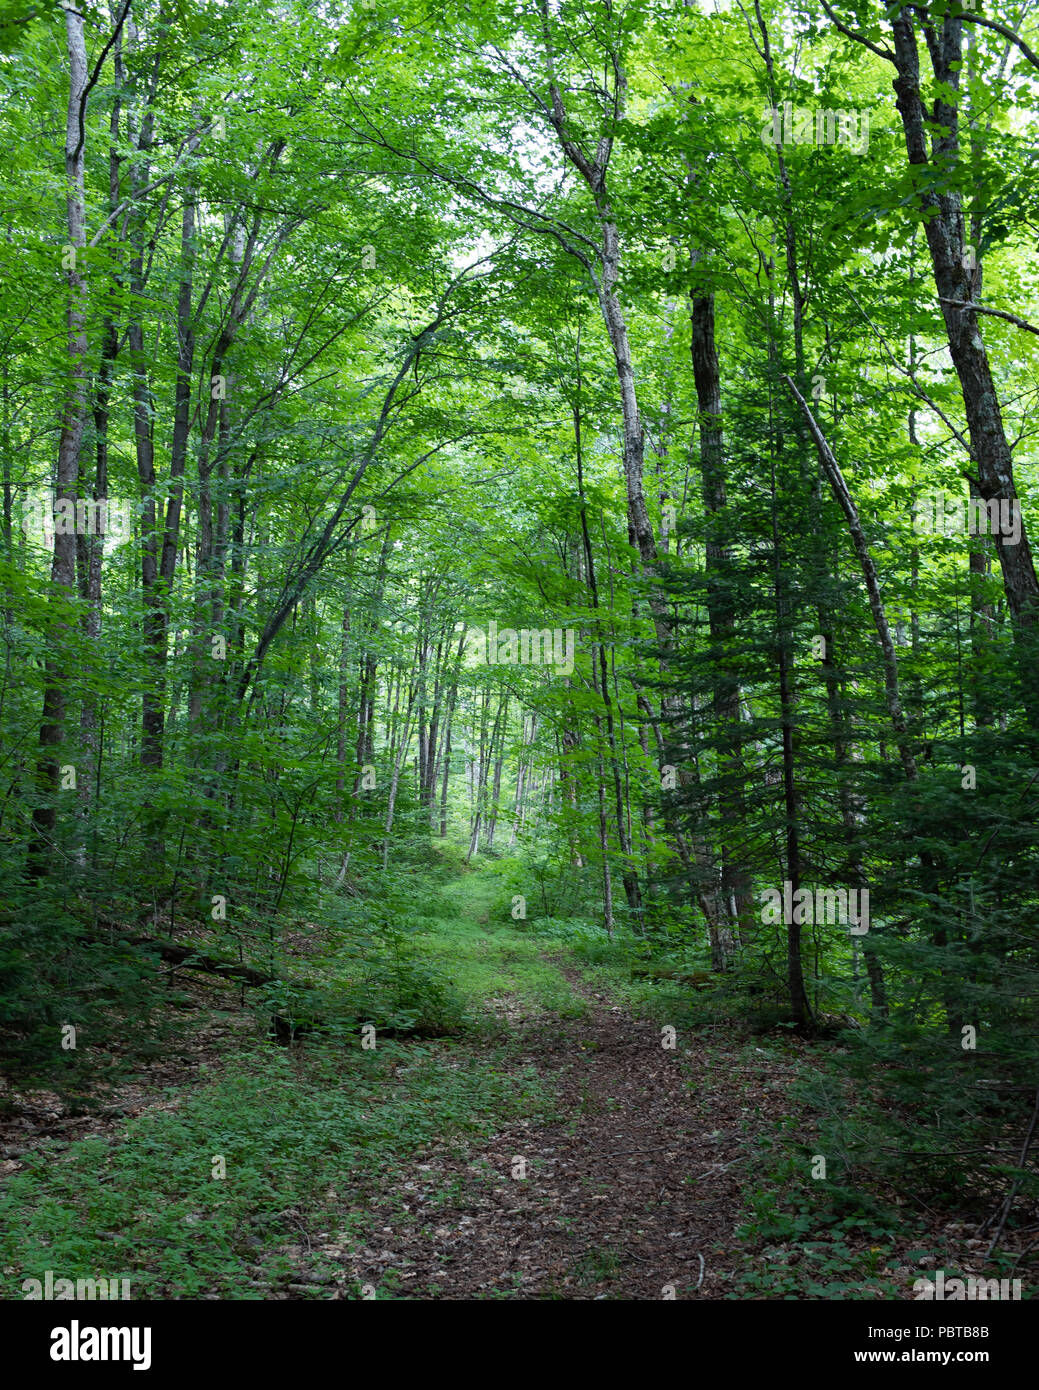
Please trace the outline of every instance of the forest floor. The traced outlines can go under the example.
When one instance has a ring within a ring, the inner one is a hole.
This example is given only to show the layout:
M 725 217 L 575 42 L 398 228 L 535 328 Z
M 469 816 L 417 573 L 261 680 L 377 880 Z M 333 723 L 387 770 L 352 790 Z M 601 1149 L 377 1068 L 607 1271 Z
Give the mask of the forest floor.
M 487 933 L 486 880 L 456 884 L 459 924 L 485 968 L 514 973 L 482 982 L 496 988 L 484 1002 L 511 1042 L 512 1065 L 531 1068 L 552 1097 L 550 1111 L 498 1128 L 484 1142 L 462 1148 L 447 1142 L 419 1155 L 405 1184 L 389 1183 L 369 1200 L 370 1230 L 334 1252 L 348 1281 L 395 1296 L 449 1298 L 644 1298 L 717 1296 L 731 1268 L 734 1216 L 741 1211 L 739 1168 L 749 1160 L 740 1143 L 748 1107 L 727 1066 L 735 1058 L 715 1045 L 707 1056 L 663 1035 L 661 1025 L 637 1017 L 587 982 L 565 950 L 546 949 L 509 930 L 514 942 Z
M 383 1190 L 368 1207 L 373 1223 L 363 1239 L 339 1251 L 344 1274 L 357 1283 L 413 1297 L 644 1298 L 717 1296 L 732 1271 L 734 1218 L 741 1210 L 741 1130 L 748 1108 L 725 1074 L 725 1054 L 716 1048 L 709 1063 L 691 1064 L 688 1053 L 664 1050 L 659 1026 L 636 1018 L 580 983 L 574 970 L 556 966 L 589 1006 L 580 1018 L 551 1019 L 508 996 L 495 1000 L 495 1010 L 514 1036 L 518 1063 L 530 1065 L 553 1089 L 554 1118 L 519 1118 L 463 1153 L 445 1144 L 420 1155 L 409 1182 Z
M 811 1045 L 787 1031 L 760 1034 L 719 1019 L 689 1022 L 688 992 L 665 983 L 632 990 L 630 972 L 587 958 L 492 911 L 502 887 L 492 871 L 463 874 L 440 888 L 436 916 L 412 939 L 419 956 L 438 966 L 469 1001 L 475 1022 L 460 1035 L 422 1040 L 381 1039 L 372 1053 L 310 1038 L 284 1049 L 251 1034 L 235 1011 L 211 1011 L 195 1034 L 195 1054 L 167 1060 L 118 1094 L 106 1115 L 68 1116 L 53 1096 L 20 1097 L 6 1123 L 21 1141 L 7 1148 L 0 1198 L 17 1208 L 18 1224 L 0 1245 L 3 1297 L 16 1297 L 19 1280 L 52 1268 L 56 1277 L 130 1276 L 134 1297 L 468 1299 L 906 1298 L 913 1280 L 967 1233 L 913 1212 L 896 1196 L 869 1213 L 832 1207 L 810 1175 L 816 1118 L 799 1087 L 815 1065 Z
M 478 994 L 510 1041 L 510 1065 L 531 1068 L 552 1099 L 548 1110 L 497 1128 L 484 1141 L 459 1147 L 447 1140 L 417 1156 L 404 1183 L 396 1176 L 368 1195 L 366 1227 L 323 1247 L 339 1265 L 340 1279 L 369 1297 L 459 1299 L 637 1299 L 790 1296 L 794 1293 L 863 1298 L 897 1296 L 893 1276 L 905 1282 L 920 1271 L 904 1261 L 913 1237 L 859 1219 L 855 1229 L 812 1231 L 812 1221 L 780 1214 L 781 1194 L 761 1167 L 776 1132 L 811 1127 L 789 1090 L 811 1063 L 810 1046 L 788 1033 L 759 1046 L 740 1029 L 722 1026 L 681 1027 L 681 987 L 645 991 L 633 1001 L 617 974 L 576 960 L 569 951 L 489 923 L 493 877 L 473 875 L 450 886 L 446 896 L 458 905 L 451 931 L 435 943 L 446 964 Z M 771 1244 L 762 1237 L 786 1233 L 805 1240 Z M 505 976 L 470 972 L 474 959 Z

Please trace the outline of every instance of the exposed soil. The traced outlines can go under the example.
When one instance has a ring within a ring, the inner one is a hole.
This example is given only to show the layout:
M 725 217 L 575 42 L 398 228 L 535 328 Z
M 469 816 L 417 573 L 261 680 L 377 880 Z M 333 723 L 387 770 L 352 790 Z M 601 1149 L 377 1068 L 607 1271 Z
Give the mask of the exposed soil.
M 677 1034 L 675 1048 L 664 1047 L 663 1022 L 638 1019 L 591 988 L 562 960 L 552 961 L 589 1005 L 582 1018 L 540 1012 L 510 996 L 488 1001 L 503 1032 L 511 1038 L 509 1067 L 533 1067 L 556 1099 L 554 1118 L 515 1120 L 485 1139 L 448 1138 L 372 1181 L 367 1191 L 344 1192 L 342 1229 L 302 1211 L 294 1215 L 300 1239 L 284 1249 L 293 1273 L 272 1285 L 265 1261 L 257 1261 L 252 1282 L 259 1298 L 278 1299 L 378 1296 L 408 1299 L 716 1299 L 733 1293 L 732 1279 L 757 1258 L 798 1261 L 797 1243 L 756 1257 L 734 1233 L 748 1215 L 747 1188 L 757 1185 L 755 1138 L 798 1109 L 787 1089 L 810 1056 L 810 1045 L 790 1035 L 749 1063 L 754 1046 L 736 1027 Z M 201 1063 L 214 1067 L 255 1024 L 249 1016 L 212 1008 L 230 1002 L 227 989 L 203 978 L 182 983 L 197 1009 L 177 1048 L 113 1091 L 99 1111 L 78 1115 L 52 1093 L 21 1094 L 0 1124 L 0 1178 L 21 1168 L 25 1155 L 44 1145 L 57 1150 L 90 1134 L 115 1138 L 127 1119 L 148 1109 L 174 1109 L 198 1081 Z M 983 1240 L 965 1222 L 941 1220 L 930 1221 L 934 1251 L 955 1249 L 962 1269 L 981 1273 Z M 937 1261 L 906 1256 L 921 1237 L 918 1219 L 880 1272 L 906 1282 Z M 498 1048 L 497 1040 L 472 1033 L 458 1054 L 458 1066 Z
M 662 1030 L 583 990 L 591 1006 L 586 1018 L 531 1017 L 506 1000 L 500 1011 L 522 1043 L 519 1063 L 531 1063 L 559 1094 L 560 1119 L 542 1127 L 528 1120 L 507 1127 L 463 1156 L 445 1146 L 418 1159 L 402 1190 L 386 1191 L 369 1202 L 373 1230 L 367 1244 L 330 1240 L 320 1252 L 340 1264 L 342 1282 L 390 1286 L 397 1297 L 464 1299 L 495 1297 L 660 1299 L 719 1296 L 736 1257 L 732 1239 L 734 1223 L 742 1213 L 741 1186 L 747 1179 L 744 1123 L 751 1108 L 724 1066 L 723 1049 L 714 1050 L 711 1068 L 679 1036 L 676 1050 L 664 1049 Z

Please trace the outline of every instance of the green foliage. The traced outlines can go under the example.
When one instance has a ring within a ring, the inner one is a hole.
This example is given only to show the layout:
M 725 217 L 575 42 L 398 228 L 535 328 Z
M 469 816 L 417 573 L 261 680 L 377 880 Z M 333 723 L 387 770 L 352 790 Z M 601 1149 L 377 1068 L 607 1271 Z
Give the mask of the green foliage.
M 11 1087 L 52 1089 L 75 1110 L 86 1104 L 91 1095 L 123 1078 L 136 1062 L 158 1054 L 169 1041 L 171 1024 L 155 1016 L 154 976 L 150 964 L 131 947 L 87 933 L 82 922 L 70 914 L 62 895 L 45 889 L 31 892 L 12 871 L 7 881 L 0 946 L 0 1034 L 6 1079 Z
M 0 1201 L 0 1264 L 14 1271 L 6 1296 L 19 1297 L 20 1281 L 52 1269 L 69 1278 L 95 1276 L 102 1270 L 130 1278 L 133 1298 L 192 1298 L 204 1293 L 232 1299 L 256 1298 L 291 1273 L 284 1245 L 299 1235 L 296 1212 L 307 1209 L 310 1221 L 340 1220 L 338 1204 L 389 1179 L 395 1165 L 443 1134 L 483 1133 L 504 1116 L 530 1114 L 540 1103 L 540 1092 L 529 1069 L 503 1070 L 501 1055 L 490 1054 L 482 1065 L 461 1064 L 446 1046 L 383 1042 L 372 1053 L 354 1053 L 346 1066 L 340 1044 L 309 1045 L 302 1061 L 267 1045 L 239 1059 L 170 1111 L 149 1113 L 130 1123 L 118 1140 L 89 1139 L 73 1145 L 60 1156 L 40 1151 L 5 1186 Z M 227 1178 L 213 1178 L 214 1155 L 224 1155 Z
M 1025 1154 L 1039 1043 L 1039 598 L 1027 558 L 1036 514 L 1036 72 L 992 25 L 949 26 L 943 44 L 971 35 L 951 84 L 922 11 L 848 15 L 860 43 L 811 7 L 763 0 L 750 25 L 739 10 L 636 0 L 454 6 L 135 0 L 131 10 L 6 0 L 0 6 L 0 269 L 0 1027 L 9 1091 L 46 1086 L 78 1109 L 174 1036 L 164 938 L 275 979 L 238 1002 L 314 1046 L 356 1063 L 359 1028 L 414 1038 L 493 1030 L 513 1009 L 581 1016 L 574 966 L 638 1011 L 700 1027 L 808 1038 L 827 1061 L 804 1094 L 848 1192 L 898 1182 L 975 1209 L 1037 1196 Z M 1024 524 L 1016 541 L 913 526 L 914 509 L 927 495 L 1011 492 Z M 760 895 L 791 882 L 871 895 L 868 934 L 839 923 L 763 920 Z M 955 104 L 956 120 L 906 157 L 907 78 L 891 107 L 891 23 L 916 35 L 923 103 Z M 770 145 L 763 110 L 868 114 L 869 148 L 815 138 Z M 839 1297 L 848 1227 L 804 1254 L 813 1292 Z M 214 1189 L 209 1277 L 242 1212 L 223 1219 Z M 84 520 L 95 498 L 125 514 L 102 540 Z M 572 638 L 566 658 L 534 659 L 529 635 Z M 489 650 L 491 630 L 527 636 L 527 658 Z M 75 537 L 54 529 L 53 488 L 77 515 Z M 126 1218 L 97 1177 L 97 1219 Z M 308 1143 L 278 1110 L 278 1142 Z

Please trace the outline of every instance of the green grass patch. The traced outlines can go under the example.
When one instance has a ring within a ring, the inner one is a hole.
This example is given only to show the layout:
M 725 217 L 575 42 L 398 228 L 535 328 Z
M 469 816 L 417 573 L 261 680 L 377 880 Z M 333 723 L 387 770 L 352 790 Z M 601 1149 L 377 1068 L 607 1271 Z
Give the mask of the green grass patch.
M 452 881 L 444 887 L 410 939 L 417 956 L 431 962 L 472 1007 L 492 998 L 510 995 L 534 1007 L 566 1017 L 581 1017 L 587 1010 L 587 1002 L 574 991 L 557 963 L 545 958 L 546 942 L 525 922 L 502 921 L 495 915 L 494 906 L 500 894 L 500 880 L 492 863 Z
M 91 1137 L 60 1153 L 41 1151 L 5 1183 L 0 1200 L 0 1262 L 4 1297 L 21 1298 L 21 1282 L 53 1270 L 56 1278 L 129 1277 L 132 1298 L 192 1298 L 207 1293 L 231 1300 L 264 1297 L 251 1280 L 276 1282 L 292 1273 L 277 1247 L 300 1237 L 300 1212 L 309 1222 L 363 1223 L 367 1216 L 362 1195 L 385 1182 L 397 1163 L 446 1134 L 489 1133 L 510 1117 L 539 1113 L 547 1103 L 532 1068 L 510 1070 L 506 1050 L 462 1051 L 455 1043 L 406 1044 L 384 1041 L 371 1053 L 312 1044 L 298 1053 L 263 1044 L 186 1098 L 176 1111 L 152 1111 L 128 1123 L 118 1141 Z M 213 1178 L 216 1155 L 224 1156 L 226 1179 Z

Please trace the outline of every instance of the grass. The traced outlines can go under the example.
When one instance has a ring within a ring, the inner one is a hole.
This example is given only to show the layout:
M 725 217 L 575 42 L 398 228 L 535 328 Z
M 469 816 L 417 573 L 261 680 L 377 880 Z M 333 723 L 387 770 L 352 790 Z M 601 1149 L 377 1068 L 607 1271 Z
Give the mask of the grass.
M 720 1001 L 665 979 L 632 978 L 639 944 L 619 932 L 613 939 L 580 919 L 512 921 L 507 865 L 485 861 L 477 868 L 431 875 L 406 908 L 388 912 L 383 965 L 359 971 L 356 946 L 335 947 L 310 967 L 322 976 L 322 998 L 349 991 L 343 1017 L 378 1015 L 395 1022 L 438 1013 L 460 995 L 462 1031 L 430 1042 L 380 1037 L 373 1052 L 360 1049 L 354 1025 L 317 1035 L 291 1051 L 255 1038 L 188 1089 L 169 1091 L 157 1107 L 125 1123 L 112 1138 L 89 1138 L 66 1148 L 42 1146 L 0 1190 L 0 1297 L 18 1298 L 28 1278 L 129 1278 L 132 1298 L 260 1299 L 300 1275 L 310 1232 L 368 1238 L 371 1224 L 369 1195 L 401 1187 L 410 1158 L 447 1136 L 463 1143 L 519 1118 L 553 1116 L 553 1097 L 519 1056 L 523 1043 L 486 1020 L 485 1003 L 509 995 L 530 1013 L 567 1018 L 584 1016 L 589 1006 L 566 972 L 639 1015 L 666 1019 L 682 1031 L 719 1011 Z M 748 1194 L 748 1210 L 739 1237 L 750 1257 L 736 1297 L 856 1296 L 855 1289 L 875 1286 L 888 1230 L 869 1230 L 872 1246 L 864 1267 L 860 1230 L 788 1202 L 792 1173 L 773 1173 L 778 1153 L 760 1155 L 768 1180 Z M 573 1270 L 580 1285 L 615 1280 L 620 1273 L 616 1251 L 594 1249 Z M 308 1261 L 316 1283 L 302 1297 L 324 1297 L 336 1270 Z M 353 1290 L 360 1297 L 399 1297 L 391 1270 L 376 1287 Z M 456 1204 L 462 1191 L 456 1176 L 430 1207 Z M 587 1089 L 569 1121 L 576 1127 L 591 1102 Z M 482 1019 L 480 1045 L 473 1046 L 472 1025 Z M 226 1166 L 226 1178 L 213 1176 L 218 1155 Z
M 21 1281 L 53 1269 L 56 1277 L 130 1277 L 132 1297 L 262 1297 L 252 1283 L 261 1265 L 263 1282 L 277 1281 L 292 1272 L 277 1248 L 299 1233 L 299 1212 L 306 1211 L 310 1223 L 343 1220 L 341 1212 L 409 1155 L 445 1134 L 488 1133 L 506 1117 L 534 1113 L 545 1101 L 531 1068 L 510 1069 L 503 1049 L 462 1057 L 456 1043 L 405 1044 L 386 1041 L 369 1054 L 324 1044 L 295 1055 L 269 1044 L 260 1045 L 191 1095 L 174 1111 L 151 1111 L 128 1123 L 119 1139 L 90 1138 L 59 1154 L 37 1153 L 5 1185 L 0 1205 L 0 1263 L 4 1297 L 20 1297 Z M 213 1178 L 215 1155 L 224 1155 L 226 1179 Z
M 191 1090 L 168 1091 L 158 1106 L 126 1122 L 113 1137 L 92 1137 L 61 1150 L 44 1144 L 0 1190 L 0 1297 L 18 1298 L 28 1278 L 129 1278 L 131 1298 L 259 1299 L 299 1274 L 293 1246 L 309 1241 L 308 1230 L 363 1231 L 370 1220 L 364 1195 L 391 1186 L 411 1156 L 445 1137 L 489 1134 L 513 1118 L 551 1115 L 553 1101 L 530 1066 L 518 1064 L 514 1039 L 499 1037 L 475 1047 L 465 1035 L 422 1042 L 380 1038 L 374 1051 L 365 1051 L 341 1030 L 289 1050 L 256 1038 L 209 1070 Z M 420 981 L 450 983 L 464 1000 L 470 1022 L 478 1020 L 485 1001 L 510 994 L 532 1009 L 579 1017 L 587 1007 L 529 924 L 501 920 L 502 882 L 493 862 L 479 869 L 441 878 L 424 913 L 408 914 L 406 951 Z M 356 962 L 344 955 L 340 970 L 328 959 L 328 986 L 356 973 Z M 360 1296 L 393 1297 L 389 1285 Z M 214 1176 L 222 1156 L 227 1177 Z
M 583 1017 L 588 1003 L 576 993 L 557 963 L 545 958 L 546 944 L 528 924 L 501 918 L 495 910 L 502 891 L 495 863 L 489 863 L 444 885 L 421 929 L 410 939 L 418 957 L 440 968 L 471 1005 L 508 994 L 534 1008 L 566 1017 Z
M 446 1135 L 487 1134 L 511 1118 L 551 1112 L 551 1102 L 530 1066 L 518 1066 L 510 1038 L 474 1049 L 464 1036 L 421 1043 L 380 1038 L 375 1050 L 364 1051 L 345 1037 L 313 1038 L 292 1051 L 258 1040 L 211 1072 L 191 1092 L 167 1093 L 168 1104 L 129 1121 L 115 1139 L 92 1137 L 60 1151 L 43 1147 L 5 1184 L 0 1199 L 0 1297 L 20 1297 L 22 1281 L 52 1270 L 56 1278 L 129 1277 L 132 1298 L 262 1298 L 271 1286 L 292 1278 L 293 1262 L 284 1247 L 306 1235 L 306 1226 L 363 1227 L 368 1219 L 363 1194 L 385 1186 L 408 1157 Z M 472 1008 L 495 996 L 513 994 L 536 1006 L 568 1014 L 586 1007 L 556 966 L 539 958 L 537 940 L 508 924 L 480 922 L 498 888 L 493 873 L 467 874 L 442 888 L 429 915 L 408 936 L 409 956 L 420 971 L 440 967 Z M 226 1164 L 226 1178 L 213 1177 L 218 1155 Z

